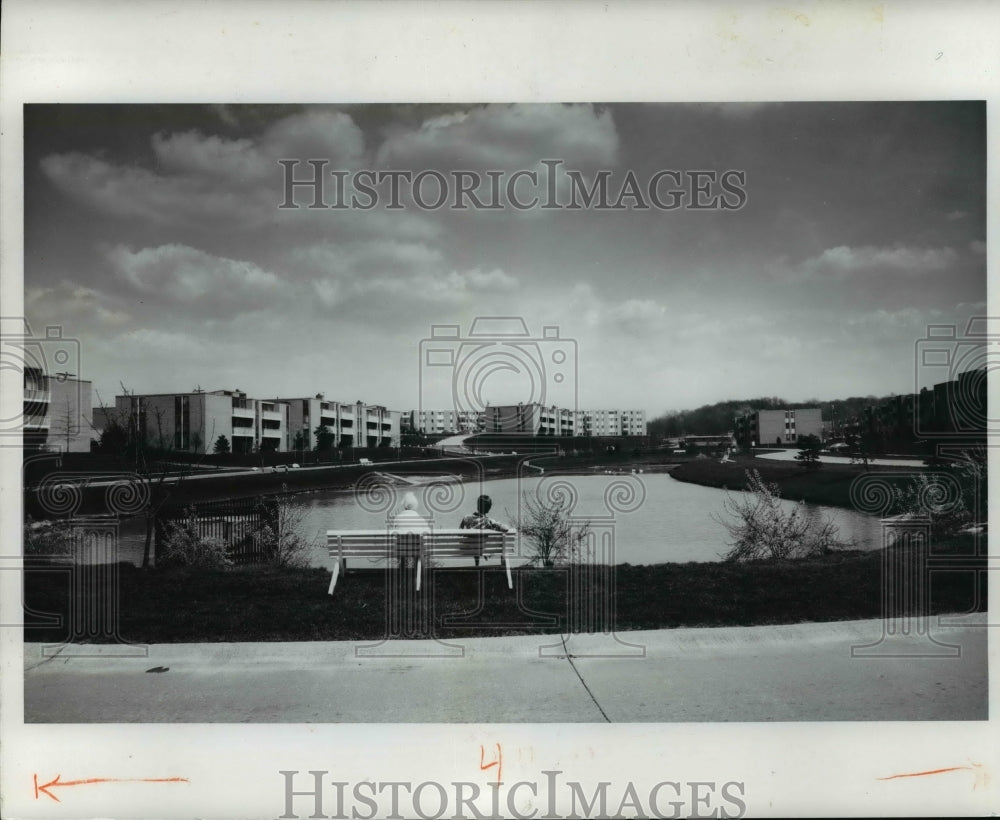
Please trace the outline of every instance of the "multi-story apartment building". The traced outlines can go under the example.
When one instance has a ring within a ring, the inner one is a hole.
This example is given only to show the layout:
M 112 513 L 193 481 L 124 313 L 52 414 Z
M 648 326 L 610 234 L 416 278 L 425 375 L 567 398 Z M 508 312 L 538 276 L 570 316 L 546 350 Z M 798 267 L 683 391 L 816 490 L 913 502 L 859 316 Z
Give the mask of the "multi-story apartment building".
M 795 409 L 765 410 L 755 411 L 736 418 L 734 424 L 734 437 L 742 447 L 796 444 L 800 437 L 811 435 L 822 438 L 824 430 L 820 408 L 799 408 Z
M 325 399 L 322 393 L 310 398 L 282 398 L 277 400 L 288 406 L 288 433 L 287 450 L 296 449 L 296 438 L 301 443 L 302 449 L 313 449 L 316 444 L 316 429 L 325 426 L 333 436 L 335 447 L 353 447 L 370 448 L 388 446 L 399 446 L 402 414 L 398 411 L 391 411 L 380 405 L 367 405 L 362 402 L 344 403 Z
M 890 452 L 925 451 L 936 443 L 945 440 L 975 443 L 985 440 L 988 425 L 987 368 L 975 368 L 957 375 L 954 379 L 921 389 L 919 393 L 896 395 L 864 408 L 858 416 L 844 421 L 843 430 L 849 436 L 863 435 L 876 446 Z
M 437 410 L 412 410 L 403 414 L 403 429 L 408 432 L 420 433 L 429 435 L 454 434 L 473 434 L 482 430 L 484 422 L 484 414 L 474 411 Z
M 23 373 L 24 384 L 22 418 L 23 443 L 25 451 L 44 450 L 64 452 L 89 452 L 93 430 L 92 407 L 92 383 L 87 380 L 81 380 L 65 373 L 48 375 L 41 368 L 27 366 Z
M 646 429 L 645 410 L 615 410 L 586 410 L 581 412 L 583 435 L 618 437 L 623 436 L 646 436 Z
M 193 452 L 210 452 L 221 435 L 229 440 L 232 452 L 242 454 L 267 451 L 286 452 L 296 449 L 312 449 L 316 443 L 316 429 L 325 425 L 334 437 L 336 447 L 361 447 L 398 446 L 400 439 L 400 413 L 377 405 L 325 401 L 322 394 L 309 398 L 255 399 L 238 390 L 184 393 L 117 396 L 115 414 L 121 423 L 128 423 L 153 446 Z
M 116 397 L 115 412 L 118 423 L 131 426 L 131 432 L 156 447 L 193 452 L 210 452 L 220 436 L 226 436 L 232 452 L 242 454 L 260 451 L 286 451 L 289 406 L 276 400 L 252 399 L 240 390 L 218 390 L 209 392 L 127 395 Z
M 528 435 L 572 437 L 583 436 L 605 437 L 646 436 L 645 410 L 571 410 L 532 403 L 528 404 L 493 406 L 486 407 L 484 429 L 488 433 L 523 433 Z

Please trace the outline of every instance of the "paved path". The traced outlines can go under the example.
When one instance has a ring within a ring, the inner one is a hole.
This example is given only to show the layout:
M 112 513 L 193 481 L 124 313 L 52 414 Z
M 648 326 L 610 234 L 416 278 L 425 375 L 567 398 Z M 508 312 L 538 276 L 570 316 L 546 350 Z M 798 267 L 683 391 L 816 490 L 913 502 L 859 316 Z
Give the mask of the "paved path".
M 869 466 L 904 466 L 922 469 L 926 466 L 923 459 L 912 459 L 874 458 L 869 460 Z M 774 460 L 793 461 L 800 451 L 796 449 L 787 449 L 782 451 L 757 454 L 757 458 Z M 819 456 L 820 461 L 825 463 L 846 464 L 852 464 L 851 457 L 826 455 Z
M 558 636 L 467 639 L 456 649 L 429 641 L 392 641 L 375 648 L 376 657 L 363 656 L 366 644 L 351 642 L 168 644 L 149 646 L 146 657 L 114 658 L 115 647 L 70 645 L 60 649 L 54 658 L 43 657 L 41 644 L 25 644 L 25 721 L 32 723 L 145 722 L 621 722 L 893 720 L 979 720 L 988 718 L 986 615 L 976 615 L 962 627 L 931 627 L 937 640 L 961 647 L 953 657 L 852 657 L 852 646 L 879 642 L 884 622 L 875 620 L 787 626 L 626 632 L 617 636 L 575 636 L 565 645 Z M 925 638 L 893 638 L 881 642 L 875 651 L 913 654 L 945 651 Z
M 426 462 L 412 459 L 404 460 L 372 461 L 368 466 L 355 462 L 324 463 L 317 465 L 308 465 L 286 470 L 281 467 L 267 467 L 259 469 L 247 468 L 233 468 L 229 467 L 216 469 L 200 468 L 199 472 L 177 476 L 167 476 L 164 480 L 164 484 L 175 484 L 181 481 L 187 482 L 207 479 L 230 478 L 245 476 L 266 476 L 325 471 L 343 470 L 365 466 L 375 471 L 379 468 L 388 468 L 405 467 L 409 468 L 426 466 Z M 86 482 L 88 487 L 106 487 L 118 483 L 123 479 L 119 478 L 101 479 Z M 447 458 L 449 454 L 470 454 L 467 450 L 457 447 L 452 447 L 438 459 Z M 480 458 L 502 458 L 503 454 L 491 454 L 476 456 Z M 78 477 L 86 475 L 82 473 Z

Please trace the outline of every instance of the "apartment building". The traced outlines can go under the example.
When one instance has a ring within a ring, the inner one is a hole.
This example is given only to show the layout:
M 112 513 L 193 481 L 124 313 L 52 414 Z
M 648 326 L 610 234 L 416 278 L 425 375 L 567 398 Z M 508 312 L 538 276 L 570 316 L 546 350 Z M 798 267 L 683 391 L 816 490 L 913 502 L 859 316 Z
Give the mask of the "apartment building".
M 282 398 L 276 400 L 288 406 L 288 433 L 287 450 L 296 449 L 296 437 L 304 449 L 313 449 L 316 444 L 316 429 L 326 427 L 333 436 L 335 447 L 353 447 L 370 448 L 400 445 L 402 412 L 392 411 L 380 405 L 368 405 L 362 402 L 347 403 L 327 400 L 321 392 L 312 397 Z
M 522 433 L 527 435 L 573 437 L 582 436 L 607 437 L 646 436 L 645 410 L 571 410 L 532 403 L 528 404 L 493 406 L 487 407 L 485 412 L 484 429 L 486 433 Z
M 219 436 L 226 436 L 232 452 L 241 454 L 270 451 L 281 452 L 287 450 L 288 406 L 276 400 L 253 399 L 240 390 L 217 390 L 182 393 L 126 395 L 116 397 L 115 412 L 119 423 L 128 424 L 133 431 L 154 447 L 199 453 L 211 452 Z
M 412 410 L 403 414 L 403 429 L 407 432 L 421 433 L 427 435 L 458 434 L 471 434 L 483 431 L 484 414 L 476 411 L 438 410 Z
M 581 411 L 583 435 L 616 437 L 625 436 L 645 436 L 647 430 L 644 410 L 589 410 Z
M 89 452 L 91 439 L 93 435 L 92 398 L 92 382 L 78 379 L 68 373 L 46 374 L 41 368 L 28 366 L 23 369 L 23 391 L 22 422 L 23 444 L 25 451 Z
M 813 435 L 822 439 L 824 431 L 820 408 L 800 408 L 796 409 L 765 410 L 755 411 L 736 418 L 734 422 L 734 437 L 741 446 L 779 446 L 795 444 L 801 436 Z

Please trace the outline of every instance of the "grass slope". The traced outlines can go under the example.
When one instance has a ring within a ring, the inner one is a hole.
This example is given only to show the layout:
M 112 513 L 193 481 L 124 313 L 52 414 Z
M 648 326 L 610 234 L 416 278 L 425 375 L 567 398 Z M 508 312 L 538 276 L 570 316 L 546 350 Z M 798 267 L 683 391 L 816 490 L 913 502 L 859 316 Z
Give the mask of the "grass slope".
M 743 564 L 699 563 L 615 567 L 613 573 L 582 571 L 570 581 L 569 570 L 524 568 L 515 571 L 513 592 L 500 569 L 435 569 L 420 595 L 412 596 L 412 579 L 400 571 L 354 570 L 341 578 L 334 597 L 326 594 L 330 573 L 322 569 L 241 568 L 236 570 L 140 569 L 123 563 L 118 569 L 118 638 L 135 643 L 346 640 L 377 640 L 389 636 L 389 618 L 402 619 L 403 629 L 392 632 L 393 637 L 461 637 L 605 630 L 609 627 L 596 616 L 612 600 L 616 613 L 613 626 L 618 631 L 675 627 L 753 625 L 870 618 L 882 616 L 882 554 L 850 551 L 802 561 L 774 561 Z M 59 571 L 31 569 L 25 572 L 26 640 L 57 643 L 65 640 L 111 642 L 116 636 L 85 635 L 86 624 L 72 621 L 70 612 L 83 612 L 107 597 L 107 591 L 90 583 L 76 585 L 67 566 Z M 986 608 L 986 572 L 949 572 L 932 573 L 929 604 L 932 612 L 963 612 Z M 968 565 L 975 546 L 970 540 L 948 545 Z M 387 589 L 393 584 L 403 604 L 391 609 L 387 605 Z M 42 614 L 61 615 L 61 626 L 41 625 Z M 426 620 L 427 629 L 405 627 Z M 86 590 L 74 601 L 73 588 Z M 585 616 L 570 619 L 570 609 Z

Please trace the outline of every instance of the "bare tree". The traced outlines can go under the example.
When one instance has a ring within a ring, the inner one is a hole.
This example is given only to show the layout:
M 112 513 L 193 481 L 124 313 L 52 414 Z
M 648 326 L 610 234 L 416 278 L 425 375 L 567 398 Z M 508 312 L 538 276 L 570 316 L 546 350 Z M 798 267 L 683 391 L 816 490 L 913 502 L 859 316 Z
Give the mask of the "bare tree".
M 61 410 L 57 415 L 53 415 L 51 432 L 55 435 L 57 435 L 61 438 L 65 435 L 65 447 L 64 452 L 69 454 L 72 437 L 80 432 L 80 425 L 78 417 L 74 411 L 68 397 L 66 403 L 65 410 Z
M 111 409 L 100 404 L 108 422 L 102 435 L 102 446 L 107 442 L 108 449 L 117 449 L 123 460 L 134 473 L 140 485 L 137 490 L 142 501 L 141 514 L 145 524 L 145 534 L 142 563 L 142 568 L 149 568 L 151 558 L 156 520 L 161 510 L 169 499 L 172 487 L 180 483 L 193 469 L 195 465 L 188 465 L 179 471 L 176 465 L 170 465 L 166 457 L 172 448 L 172 440 L 167 439 L 163 431 L 163 408 L 153 408 L 153 421 L 157 434 L 154 444 L 149 441 L 149 419 L 142 404 L 142 399 L 122 384 L 122 393 L 127 400 L 124 407 Z

